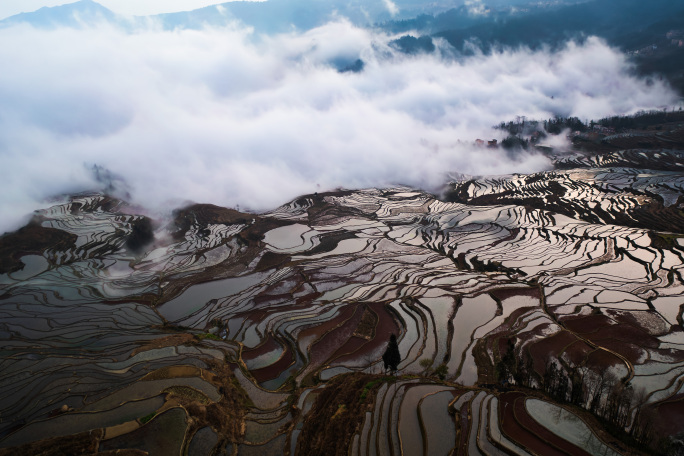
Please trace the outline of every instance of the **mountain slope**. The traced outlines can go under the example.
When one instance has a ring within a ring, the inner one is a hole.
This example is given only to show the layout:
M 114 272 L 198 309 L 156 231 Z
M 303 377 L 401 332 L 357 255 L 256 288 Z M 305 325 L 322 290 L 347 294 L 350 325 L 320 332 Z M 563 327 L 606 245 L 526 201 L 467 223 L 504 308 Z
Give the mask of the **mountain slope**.
M 668 0 L 657 0 L 646 2 L 639 0 L 594 0 L 589 2 L 568 6 L 555 10 L 499 21 L 493 24 L 483 24 L 464 29 L 454 29 L 436 34 L 446 39 L 455 47 L 460 48 L 467 39 L 476 38 L 487 48 L 497 44 L 511 46 L 525 45 L 535 47 L 547 44 L 560 43 L 572 38 L 581 38 L 590 35 L 601 36 L 616 45 L 637 45 L 629 39 L 636 33 L 647 31 L 652 25 L 662 21 L 684 24 L 684 2 L 675 2 Z
M 53 7 L 44 7 L 34 12 L 18 14 L 0 21 L 0 26 L 5 27 L 25 23 L 41 28 L 72 27 L 77 28 L 102 22 L 114 22 L 118 21 L 117 15 L 108 9 L 97 3 L 91 0 L 81 0 L 77 2 Z

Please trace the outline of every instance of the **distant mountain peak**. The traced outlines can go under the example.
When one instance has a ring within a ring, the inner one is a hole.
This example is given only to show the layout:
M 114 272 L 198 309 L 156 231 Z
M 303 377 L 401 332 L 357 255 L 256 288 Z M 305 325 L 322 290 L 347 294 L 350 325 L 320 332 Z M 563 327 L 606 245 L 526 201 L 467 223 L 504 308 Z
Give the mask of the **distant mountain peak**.
M 40 11 L 52 11 L 69 10 L 73 10 L 87 8 L 96 8 L 102 10 L 111 12 L 111 11 L 99 3 L 95 1 L 91 0 L 78 0 L 78 1 L 50 7 L 51 6 L 47 6 L 43 7 L 38 10 L 33 12 L 21 13 L 25 15 L 30 15 L 36 13 Z
M 10 17 L 0 21 L 0 26 L 9 26 L 21 23 L 27 23 L 40 28 L 52 28 L 61 26 L 74 27 L 81 27 L 85 24 L 100 21 L 116 21 L 117 15 L 107 8 L 92 0 L 79 0 L 75 2 L 51 7 L 43 7 L 33 12 L 21 13 Z

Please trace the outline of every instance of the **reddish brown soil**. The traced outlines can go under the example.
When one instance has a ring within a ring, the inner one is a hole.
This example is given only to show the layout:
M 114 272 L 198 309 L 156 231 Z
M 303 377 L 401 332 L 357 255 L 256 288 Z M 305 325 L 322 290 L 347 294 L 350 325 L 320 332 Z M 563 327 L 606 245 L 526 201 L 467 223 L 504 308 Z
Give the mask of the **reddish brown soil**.
M 527 315 L 532 310 L 528 307 L 516 309 L 510 315 L 506 321 L 501 327 L 508 329 L 514 326 L 518 321 L 521 317 Z M 549 322 L 553 322 L 550 320 L 549 318 Z
M 242 354 L 242 359 L 245 361 L 250 361 L 264 354 L 272 351 L 277 349 L 282 346 L 270 333 L 260 345 L 250 349 L 243 349 Z
M 501 238 L 489 245 L 491 246 L 488 247 L 492 248 L 502 243 L 508 242 L 514 240 L 519 234 L 520 230 L 521 229 L 516 227 L 516 228 L 509 229 L 509 235 L 503 238 Z
M 559 437 L 540 424 L 527 413 L 523 398 L 520 398 L 515 401 L 514 407 L 516 419 L 521 423 L 521 425 L 533 432 L 540 440 L 547 442 L 555 447 L 564 451 L 568 454 L 580 456 L 590 456 L 589 453 Z
M 521 334 L 511 328 L 515 327 L 521 317 L 529 313 L 530 309 L 528 307 L 514 310 L 502 325 L 498 328 L 496 333 L 485 336 L 486 346 L 487 350 L 492 350 L 496 356 L 502 355 L 507 349 L 507 340 L 512 337 L 516 337 L 520 338 L 519 344 L 525 341 L 529 338 L 534 338 L 534 332 L 525 332 Z
M 657 405 L 657 420 L 656 427 L 661 435 L 673 435 L 682 432 L 684 424 L 684 394 L 680 394 L 668 401 Z
M 549 455 L 569 455 L 590 456 L 585 451 L 560 438 L 538 423 L 527 413 L 524 403 L 526 395 L 516 392 L 510 392 L 500 396 L 501 403 L 499 409 L 502 422 L 501 428 L 510 439 L 538 454 Z
M 295 302 L 297 306 L 306 306 L 311 305 L 311 303 L 317 299 L 321 296 L 322 296 L 322 293 L 318 292 L 314 292 L 306 295 L 304 295 L 297 297 Z
M 293 351 L 289 344 L 285 344 L 285 349 L 278 361 L 268 366 L 250 371 L 250 372 L 257 382 L 260 383 L 276 378 L 295 362 Z
M 357 359 L 360 355 L 357 353 L 368 341 L 362 338 L 355 336 L 351 336 L 345 344 L 338 349 L 331 357 L 331 362 L 333 361 L 342 362 Z
M 349 311 L 355 311 L 345 323 L 337 328 L 333 329 L 322 336 L 310 349 L 310 365 L 318 366 L 322 364 L 339 349 L 341 343 L 347 342 L 356 329 L 363 315 L 363 306 L 349 306 Z M 349 315 L 351 312 L 347 312 Z
M 343 346 L 333 355 L 332 360 L 338 356 L 337 361 L 343 362 L 347 360 L 352 360 L 374 352 L 387 345 L 391 334 L 400 335 L 400 328 L 392 314 L 387 311 L 384 303 L 368 303 L 367 307 L 377 314 L 378 320 L 375 330 L 375 336 L 372 340 L 367 342 L 363 339 L 356 337 L 350 338 L 350 342 L 354 339 L 358 339 L 362 342 L 359 351 L 348 350 L 352 347 Z M 346 355 L 348 353 L 352 354 Z
M 252 310 L 246 313 L 240 314 L 240 316 L 246 316 L 245 321 L 243 324 L 244 328 L 252 325 L 256 325 L 268 316 L 268 310 L 257 309 L 259 310 Z M 290 310 L 289 308 L 285 307 L 278 310 L 286 311 Z
M 575 343 L 580 340 L 575 335 L 567 331 L 561 331 L 548 338 L 542 339 L 529 345 L 529 353 L 534 361 L 534 367 L 537 372 L 544 372 L 547 359 L 552 358 L 558 358 L 565 348 Z
M 586 366 L 595 371 L 601 372 L 611 366 L 617 365 L 621 366 L 625 366 L 624 361 L 615 355 L 604 350 L 596 350 L 588 357 Z
M 647 348 L 657 348 L 660 344 L 658 339 L 632 326 L 624 324 L 620 325 L 614 325 L 616 324 L 600 329 L 593 333 L 586 335 L 587 339 L 598 344 L 602 344 L 602 341 L 608 339 L 618 340 L 631 343 L 636 342 L 641 346 Z
M 607 339 L 603 339 L 596 342 L 601 346 L 619 354 L 624 357 L 633 364 L 637 364 L 642 357 L 644 350 L 638 346 L 627 342 L 623 340 Z
M 613 321 L 605 315 L 589 315 L 587 316 L 572 316 L 563 318 L 562 322 L 565 327 L 571 331 L 587 335 L 604 329 L 613 324 Z
M 576 365 L 580 365 L 584 363 L 587 358 L 595 349 L 590 346 L 584 342 L 579 339 L 566 348 L 565 352 L 565 356 L 572 364 Z
M 522 393 L 512 392 L 503 394 L 499 397 L 500 401 L 499 408 L 499 419 L 502 432 L 507 435 L 508 438 L 534 453 L 547 456 L 558 456 L 565 455 L 564 452 L 546 442 L 539 439 L 535 434 L 525 427 L 517 420 L 515 412 L 515 406 L 516 400 L 526 397 Z
M 684 361 L 684 350 L 670 349 L 658 349 L 660 350 L 649 349 L 648 352 L 655 353 L 664 356 L 670 357 L 674 360 L 673 363 L 679 363 Z
M 148 381 L 175 378 L 199 376 L 199 377 L 204 378 L 208 375 L 213 378 L 211 373 L 192 365 L 175 365 L 171 366 L 166 366 L 152 371 L 144 375 L 139 381 Z
M 505 299 L 516 296 L 525 296 L 537 299 L 541 299 L 538 287 L 527 287 L 523 288 L 519 287 L 513 287 L 509 288 L 498 288 L 490 291 L 489 293 L 494 297 L 499 300 L 503 301 Z
M 261 258 L 255 269 L 257 271 L 263 271 L 287 264 L 291 261 L 291 256 L 283 254 L 267 251 Z
M 334 318 L 320 324 L 302 330 L 299 334 L 298 338 L 301 339 L 313 336 L 320 340 L 322 336 L 324 336 L 332 330 L 336 329 L 339 326 L 343 326 L 347 324 L 349 319 L 353 316 L 356 317 L 356 314 L 361 314 L 357 310 L 357 305 L 348 305 Z
M 659 336 L 667 334 L 671 327 L 671 325 L 667 322 L 657 313 L 650 311 L 621 311 L 609 309 L 603 310 L 620 324 L 627 324 L 646 332 L 653 336 Z M 646 316 L 652 324 L 652 328 L 645 328 L 636 315 L 642 317 Z M 660 325 L 660 329 L 656 327 Z

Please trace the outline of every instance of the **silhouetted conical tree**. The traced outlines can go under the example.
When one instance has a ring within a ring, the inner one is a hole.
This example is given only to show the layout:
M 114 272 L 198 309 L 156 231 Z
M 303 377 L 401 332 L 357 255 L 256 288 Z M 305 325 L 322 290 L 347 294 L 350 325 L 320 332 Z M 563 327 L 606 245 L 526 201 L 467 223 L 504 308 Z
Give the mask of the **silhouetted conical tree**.
M 383 355 L 383 359 L 385 370 L 389 369 L 393 372 L 397 371 L 398 365 L 401 361 L 401 357 L 396 337 L 394 334 L 391 334 L 389 342 L 387 348 Z

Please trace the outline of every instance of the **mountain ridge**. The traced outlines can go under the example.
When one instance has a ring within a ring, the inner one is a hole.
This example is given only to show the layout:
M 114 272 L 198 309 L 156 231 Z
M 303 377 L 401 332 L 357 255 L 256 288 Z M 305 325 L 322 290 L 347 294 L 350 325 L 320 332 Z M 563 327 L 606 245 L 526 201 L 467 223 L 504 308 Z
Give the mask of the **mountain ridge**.
M 71 27 L 78 28 L 98 22 L 115 22 L 119 21 L 120 16 L 93 0 L 80 0 L 76 2 L 52 7 L 43 7 L 33 12 L 26 12 L 11 16 L 0 21 L 0 26 L 6 27 L 23 23 L 28 23 L 37 27 L 53 28 L 60 27 Z

